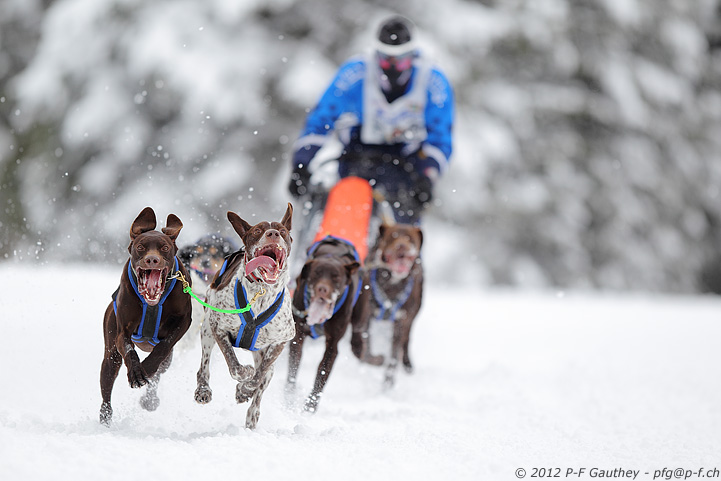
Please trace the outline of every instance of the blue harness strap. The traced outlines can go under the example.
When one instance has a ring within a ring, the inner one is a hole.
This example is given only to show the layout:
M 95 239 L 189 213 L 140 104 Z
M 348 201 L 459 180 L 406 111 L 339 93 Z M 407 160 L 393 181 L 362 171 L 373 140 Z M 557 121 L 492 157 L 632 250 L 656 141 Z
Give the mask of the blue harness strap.
M 169 286 L 166 286 L 165 291 L 158 304 L 150 307 L 139 292 L 136 279 L 130 263 L 128 263 L 128 276 L 132 286 L 142 305 L 142 317 L 137 331 L 131 337 L 134 342 L 147 342 L 153 346 L 157 345 L 160 341 L 158 335 L 163 304 L 170 293 L 174 289 L 177 279 L 173 278 Z M 116 300 L 119 289 L 113 294 L 113 309 L 117 317 L 117 302 Z M 178 272 L 178 260 L 176 256 L 174 264 L 174 272 Z M 155 321 L 150 321 L 146 323 L 147 318 Z
M 241 324 L 237 336 L 233 343 L 236 348 L 240 348 L 252 351 L 258 350 L 255 345 L 261 328 L 273 320 L 280 310 L 284 298 L 285 288 L 278 295 L 273 303 L 268 309 L 256 316 L 253 311 L 252 308 L 244 312 L 238 314 Z M 237 280 L 234 291 L 235 304 L 237 309 L 245 308 L 248 305 L 247 294 L 239 279 Z
M 377 283 L 377 274 L 378 268 L 370 270 L 370 281 L 373 297 L 380 308 L 380 314 L 377 320 L 388 320 L 395 321 L 397 312 L 406 302 L 410 296 L 414 286 L 414 278 L 411 276 L 404 290 L 396 301 L 394 302 L 387 297 L 380 289 Z

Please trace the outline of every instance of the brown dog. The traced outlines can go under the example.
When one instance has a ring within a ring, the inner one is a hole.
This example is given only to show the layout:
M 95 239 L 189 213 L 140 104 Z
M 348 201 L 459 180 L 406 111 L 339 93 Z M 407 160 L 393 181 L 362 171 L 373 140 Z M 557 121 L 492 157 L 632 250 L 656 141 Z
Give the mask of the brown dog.
M 133 222 L 130 229 L 130 258 L 123 268 L 119 287 L 105 312 L 104 325 L 105 353 L 101 368 L 100 381 L 102 400 L 100 411 L 100 422 L 108 425 L 112 419 L 111 393 L 123 360 L 127 368 L 129 386 L 136 389 L 148 384 L 148 388 L 141 400 L 141 407 L 153 412 L 158 406 L 157 388 L 160 375 L 167 370 L 171 362 L 173 345 L 184 335 L 191 323 L 191 300 L 173 276 L 179 271 L 188 279 L 188 274 L 183 265 L 175 256 L 178 250 L 175 241 L 183 226 L 179 218 L 172 214 L 167 217 L 166 226 L 161 232 L 155 231 L 156 217 L 154 211 L 147 206 Z M 150 354 L 141 362 L 135 349 L 136 346 Z
M 401 358 L 406 371 L 410 373 L 413 369 L 409 354 L 409 346 L 411 327 L 422 305 L 423 272 L 420 254 L 423 238 L 421 228 L 403 224 L 382 224 L 379 229 L 379 235 L 366 260 L 366 279 L 371 295 L 369 315 L 355 323 L 351 343 L 354 354 L 363 361 L 373 364 L 383 364 L 383 360 L 370 354 L 370 341 L 371 323 L 390 322 L 392 327 L 392 339 L 385 377 L 385 384 L 389 387 L 394 384 L 397 364 Z
M 363 305 L 367 306 L 368 293 L 359 300 L 360 288 L 358 255 L 353 245 L 344 240 L 329 236 L 313 244 L 308 250 L 307 259 L 296 281 L 296 288 L 293 300 L 293 314 L 296 325 L 296 335 L 290 345 L 289 358 L 289 368 L 286 389 L 291 394 L 294 390 L 304 341 L 307 336 L 317 338 L 324 335 L 326 339 L 326 348 L 318 369 L 313 389 L 304 404 L 304 409 L 309 412 L 315 412 L 338 353 L 338 343 L 343 336 L 353 316 L 363 316 Z

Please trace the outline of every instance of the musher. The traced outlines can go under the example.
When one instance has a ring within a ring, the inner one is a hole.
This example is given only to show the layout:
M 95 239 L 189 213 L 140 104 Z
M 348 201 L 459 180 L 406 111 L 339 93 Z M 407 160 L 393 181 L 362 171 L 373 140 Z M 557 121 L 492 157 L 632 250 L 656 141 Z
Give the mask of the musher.
M 447 170 L 452 150 L 452 130 L 454 111 L 453 91 L 445 75 L 421 54 L 414 25 L 405 17 L 394 15 L 380 23 L 373 50 L 364 56 L 353 57 L 343 64 L 316 106 L 308 115 L 305 127 L 294 146 L 292 176 L 288 187 L 291 194 L 297 199 L 313 192 L 315 182 L 310 177 L 317 168 L 316 155 L 334 131 L 344 146 L 337 163 L 337 177 L 357 176 L 368 180 L 373 188 L 381 193 L 392 207 L 397 222 L 419 224 L 421 214 L 431 201 L 435 182 Z

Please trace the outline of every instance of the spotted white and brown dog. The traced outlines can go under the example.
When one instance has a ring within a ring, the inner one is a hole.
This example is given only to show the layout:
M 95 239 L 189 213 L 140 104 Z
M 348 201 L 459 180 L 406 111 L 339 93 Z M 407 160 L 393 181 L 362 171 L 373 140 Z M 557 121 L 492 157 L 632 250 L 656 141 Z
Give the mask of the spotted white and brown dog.
M 231 376 L 238 383 L 236 389 L 236 401 L 241 404 L 253 398 L 246 414 L 246 427 L 252 430 L 256 427 L 259 419 L 261 398 L 272 377 L 275 363 L 286 343 L 295 336 L 295 326 L 291 309 L 291 297 L 286 287 L 289 280 L 288 260 L 291 249 L 291 239 L 290 235 L 293 207 L 289 204 L 281 222 L 261 222 L 253 226 L 232 212 L 227 212 L 228 220 L 243 242 L 243 249 L 228 257 L 213 281 L 208 292 L 208 303 L 216 309 L 236 311 L 229 313 L 206 308 L 205 321 L 201 328 L 202 359 L 198 373 L 195 400 L 202 405 L 212 400 L 212 392 L 209 386 L 209 367 L 212 348 L 217 344 L 226 360 Z M 252 351 L 254 366 L 239 364 L 234 348 Z

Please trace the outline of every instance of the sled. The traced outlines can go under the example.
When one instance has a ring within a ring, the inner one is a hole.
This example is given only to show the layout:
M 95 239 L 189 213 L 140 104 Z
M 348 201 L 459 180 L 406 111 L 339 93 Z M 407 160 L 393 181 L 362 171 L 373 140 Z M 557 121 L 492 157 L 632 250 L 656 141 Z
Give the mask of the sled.
M 373 206 L 373 196 L 372 189 L 368 181 L 358 177 L 347 177 L 340 180 L 329 192 L 320 226 L 313 241 L 313 243 L 329 235 L 350 241 L 355 247 L 362 262 L 368 253 L 368 232 Z

